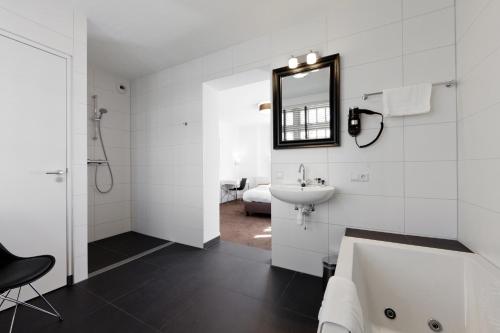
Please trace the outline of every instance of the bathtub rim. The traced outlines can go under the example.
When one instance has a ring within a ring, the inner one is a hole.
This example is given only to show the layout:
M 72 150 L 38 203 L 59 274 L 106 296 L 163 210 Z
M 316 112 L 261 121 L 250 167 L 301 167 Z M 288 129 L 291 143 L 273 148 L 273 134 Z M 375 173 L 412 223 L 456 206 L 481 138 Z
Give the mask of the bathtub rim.
M 335 275 L 352 280 L 354 253 L 355 244 L 368 244 L 390 248 L 407 250 L 435 254 L 441 254 L 445 256 L 462 257 L 464 261 L 477 263 L 484 267 L 492 274 L 500 278 L 500 270 L 481 256 L 475 253 L 457 251 L 430 247 L 408 244 L 397 243 L 386 241 L 368 239 L 349 236 L 343 236 L 340 247 L 339 252 Z

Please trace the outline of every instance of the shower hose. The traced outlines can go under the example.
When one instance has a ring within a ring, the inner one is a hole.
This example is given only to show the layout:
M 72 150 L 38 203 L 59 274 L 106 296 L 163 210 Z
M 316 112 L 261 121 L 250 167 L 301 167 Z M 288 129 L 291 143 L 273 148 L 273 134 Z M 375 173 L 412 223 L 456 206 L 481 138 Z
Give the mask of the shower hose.
M 114 180 L 111 168 L 108 159 L 101 133 L 101 125 L 100 120 L 97 125 L 98 133 L 99 140 L 101 145 L 105 161 L 107 161 L 106 164 L 107 167 L 110 175 L 111 181 L 110 185 L 108 189 L 103 189 L 99 187 L 98 180 L 98 175 L 99 165 L 96 165 L 95 172 L 95 178 L 94 176 L 95 184 L 96 188 L 99 193 L 104 193 L 102 194 L 108 193 L 111 191 L 114 185 Z

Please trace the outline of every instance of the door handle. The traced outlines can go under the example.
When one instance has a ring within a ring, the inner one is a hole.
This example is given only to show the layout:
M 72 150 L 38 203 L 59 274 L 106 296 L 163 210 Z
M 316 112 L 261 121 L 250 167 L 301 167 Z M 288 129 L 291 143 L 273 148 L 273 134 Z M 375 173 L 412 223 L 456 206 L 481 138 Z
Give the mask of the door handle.
M 53 175 L 61 175 L 65 174 L 65 171 L 61 170 L 58 170 L 54 171 L 49 171 L 44 174 Z

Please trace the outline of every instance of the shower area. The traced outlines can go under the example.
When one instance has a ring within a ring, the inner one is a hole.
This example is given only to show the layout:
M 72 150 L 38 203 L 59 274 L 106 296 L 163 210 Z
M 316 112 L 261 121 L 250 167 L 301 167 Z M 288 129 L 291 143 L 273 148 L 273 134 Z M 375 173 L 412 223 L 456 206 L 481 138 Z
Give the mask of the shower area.
M 90 276 L 98 274 L 168 245 L 168 241 L 134 232 L 131 205 L 131 136 L 130 85 L 129 81 L 115 76 L 103 70 L 89 66 L 88 73 L 88 114 L 87 121 L 88 189 L 88 270 Z

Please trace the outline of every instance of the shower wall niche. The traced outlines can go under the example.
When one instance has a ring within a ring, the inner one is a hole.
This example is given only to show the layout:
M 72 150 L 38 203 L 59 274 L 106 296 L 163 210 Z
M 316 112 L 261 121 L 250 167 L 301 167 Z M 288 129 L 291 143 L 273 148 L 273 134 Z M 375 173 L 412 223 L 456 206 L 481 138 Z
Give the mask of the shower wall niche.
M 101 190 L 107 190 L 111 184 L 111 178 L 106 165 L 88 164 L 88 241 L 90 242 L 122 233 L 131 230 L 131 211 L 130 132 L 130 105 L 129 82 L 93 66 L 89 66 L 88 73 L 88 160 L 104 160 L 104 156 L 96 130 L 96 122 L 94 112 L 94 100 L 92 96 L 96 95 L 97 109 L 107 109 L 100 120 L 102 137 L 114 179 L 114 185 L 109 193 L 101 193 L 96 189 L 95 181 L 97 181 Z M 96 168 L 98 168 L 97 177 L 95 177 Z

